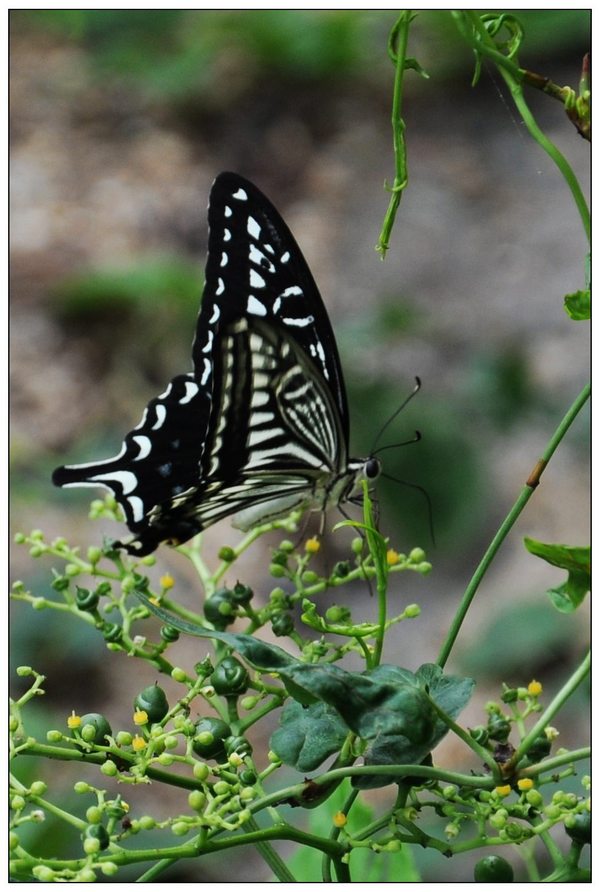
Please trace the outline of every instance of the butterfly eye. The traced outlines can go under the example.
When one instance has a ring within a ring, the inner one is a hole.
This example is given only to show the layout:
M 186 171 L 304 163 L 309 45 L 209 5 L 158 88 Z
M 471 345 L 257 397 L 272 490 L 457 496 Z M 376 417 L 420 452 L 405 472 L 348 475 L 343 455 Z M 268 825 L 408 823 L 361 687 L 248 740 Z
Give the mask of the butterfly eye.
M 367 479 L 372 480 L 376 479 L 379 475 L 381 471 L 381 462 L 376 458 L 370 458 L 365 462 L 364 469 L 364 474 Z

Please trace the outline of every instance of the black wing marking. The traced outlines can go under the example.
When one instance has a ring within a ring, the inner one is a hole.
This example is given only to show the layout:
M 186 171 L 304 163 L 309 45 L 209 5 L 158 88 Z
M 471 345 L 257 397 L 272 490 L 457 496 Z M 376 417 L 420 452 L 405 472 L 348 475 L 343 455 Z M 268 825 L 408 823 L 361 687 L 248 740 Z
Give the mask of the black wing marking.
M 162 395 L 150 402 L 139 425 L 125 437 L 120 454 L 106 461 L 56 469 L 52 479 L 57 486 L 107 486 L 122 506 L 134 538 L 122 546 L 138 554 L 150 553 L 163 540 L 182 542 L 223 517 L 270 501 L 284 507 L 307 506 L 317 491 L 327 491 L 326 480 L 347 470 L 348 419 L 345 390 L 334 336 L 317 287 L 296 242 L 275 208 L 252 184 L 235 174 L 223 173 L 214 182 L 209 203 L 209 245 L 205 286 L 193 349 L 194 372 L 176 377 Z

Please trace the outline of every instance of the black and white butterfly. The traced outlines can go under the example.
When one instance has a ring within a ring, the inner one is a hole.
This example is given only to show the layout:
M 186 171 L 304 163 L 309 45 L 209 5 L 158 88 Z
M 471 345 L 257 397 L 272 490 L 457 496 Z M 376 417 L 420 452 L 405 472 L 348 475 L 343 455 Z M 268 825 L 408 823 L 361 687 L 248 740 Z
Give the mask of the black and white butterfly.
M 281 517 L 296 509 L 322 510 L 351 498 L 364 478 L 375 480 L 381 468 L 377 458 L 351 459 L 348 450 L 349 425 L 346 393 L 335 339 L 321 296 L 296 241 L 272 204 L 253 184 L 233 173 L 221 173 L 212 186 L 208 211 L 209 238 L 205 285 L 193 348 L 193 371 L 174 378 L 163 393 L 149 403 L 139 424 L 126 436 L 118 456 L 100 462 L 57 468 L 52 479 L 57 486 L 103 486 L 111 489 L 123 509 L 132 537 L 119 545 L 131 553 L 143 556 L 155 550 L 161 541 L 177 545 L 226 516 L 236 514 L 235 525 L 246 530 L 258 522 Z

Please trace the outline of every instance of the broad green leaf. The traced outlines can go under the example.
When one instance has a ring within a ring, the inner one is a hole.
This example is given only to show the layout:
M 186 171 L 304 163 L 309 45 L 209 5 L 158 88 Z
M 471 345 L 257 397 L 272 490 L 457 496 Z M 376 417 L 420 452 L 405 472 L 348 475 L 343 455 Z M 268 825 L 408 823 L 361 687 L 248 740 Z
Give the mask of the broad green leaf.
M 430 737 L 427 741 L 415 743 L 405 736 L 385 734 L 378 736 L 369 747 L 365 755 L 365 765 L 406 764 L 420 764 L 446 734 L 448 730 L 442 719 L 436 718 Z M 454 720 L 470 699 L 474 685 L 473 679 L 450 676 L 445 676 L 440 667 L 434 664 L 425 664 L 417 670 L 414 678 L 426 686 L 431 698 Z M 369 776 L 353 778 L 353 785 L 361 789 L 377 788 L 402 779 L 396 776 Z M 397 670 L 399 677 L 409 672 L 392 666 L 380 666 L 375 672 L 382 669 L 389 678 L 392 674 L 388 670 Z
M 559 586 L 548 591 L 548 595 L 556 609 L 563 613 L 572 613 L 583 601 L 591 586 L 591 571 L 590 566 L 591 556 L 590 547 L 582 547 L 543 543 L 525 536 L 524 542 L 528 551 L 555 566 L 567 571 L 568 575 L 567 581 Z
M 564 309 L 571 319 L 575 321 L 586 321 L 590 319 L 591 315 L 591 294 L 589 289 L 584 290 L 580 290 L 571 294 L 566 295 L 564 299 Z
M 434 712 L 426 696 L 416 683 L 401 683 L 394 685 L 387 682 L 380 682 L 366 674 L 353 673 L 331 664 L 296 664 L 277 671 L 284 681 L 290 679 L 306 691 L 336 709 L 351 730 L 361 737 L 369 739 L 383 733 L 402 734 L 417 742 L 429 737 L 435 718 Z
M 289 701 L 281 712 L 280 727 L 271 735 L 270 748 L 275 751 L 285 764 L 292 766 L 301 772 L 310 772 L 319 767 L 327 757 L 340 750 L 348 734 L 348 728 L 335 709 L 321 702 L 316 703 L 308 707 L 303 707 L 299 702 Z
M 252 665 L 260 670 L 277 674 L 292 697 L 302 705 L 310 707 L 294 737 L 283 741 L 290 759 L 304 758 L 301 752 L 307 738 L 318 730 L 322 733 L 322 741 L 314 753 L 309 747 L 306 757 L 312 765 L 319 751 L 334 752 L 333 739 L 341 745 L 348 729 L 371 743 L 371 763 L 420 762 L 447 730 L 437 717 L 429 698 L 435 699 L 445 711 L 454 717 L 468 698 L 473 683 L 469 680 L 445 677 L 439 667 L 426 665 L 414 674 L 405 669 L 385 664 L 361 674 L 348 671 L 336 665 L 304 663 L 294 658 L 277 646 L 264 643 L 248 635 L 209 630 L 173 616 L 162 608 L 155 605 L 143 594 L 137 593 L 141 601 L 166 623 L 198 637 L 219 639 L 233 647 Z M 337 722 L 331 721 L 326 733 L 322 731 L 324 719 L 333 715 L 325 710 L 325 704 L 337 713 Z M 298 721 L 301 713 L 297 710 L 291 715 Z

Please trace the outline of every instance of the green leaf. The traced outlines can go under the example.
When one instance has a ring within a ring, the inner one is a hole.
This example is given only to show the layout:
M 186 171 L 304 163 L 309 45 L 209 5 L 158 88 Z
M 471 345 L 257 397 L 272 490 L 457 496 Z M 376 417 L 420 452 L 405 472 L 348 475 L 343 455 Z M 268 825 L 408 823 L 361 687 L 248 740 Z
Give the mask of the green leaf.
M 285 764 L 292 766 L 301 772 L 309 772 L 315 770 L 330 755 L 340 750 L 348 734 L 348 728 L 335 709 L 321 702 L 316 703 L 308 707 L 303 707 L 299 702 L 291 701 L 284 708 L 281 714 L 280 727 L 271 735 L 270 748 L 275 751 Z
M 436 716 L 426 695 L 415 682 L 392 684 L 379 681 L 368 672 L 360 675 L 330 664 L 307 664 L 299 663 L 278 671 L 285 683 L 289 678 L 305 691 L 336 709 L 351 730 L 361 737 L 369 739 L 384 733 L 405 735 L 415 743 L 428 738 Z
M 448 729 L 441 719 L 436 719 L 428 739 L 415 743 L 403 735 L 383 734 L 375 738 L 365 754 L 365 765 L 406 764 L 420 764 L 423 760 L 447 733 Z M 451 718 L 455 719 L 470 699 L 474 685 L 473 679 L 444 675 L 440 667 L 434 664 L 425 664 L 417 670 L 414 678 L 427 688 L 430 696 Z M 403 779 L 397 776 L 367 776 L 353 778 L 353 786 L 363 789 L 380 787 Z M 406 670 L 391 666 L 381 666 L 373 672 L 391 679 L 395 674 L 398 679 L 406 677 L 410 673 Z
M 524 543 L 529 552 L 568 572 L 567 581 L 558 587 L 549 590 L 548 594 L 555 608 L 562 613 L 572 613 L 583 601 L 591 586 L 591 572 L 590 563 L 591 557 L 590 546 L 582 547 L 543 543 L 525 536 Z
M 571 294 L 566 295 L 564 299 L 564 309 L 571 319 L 575 321 L 585 321 L 590 319 L 591 315 L 591 294 L 589 289 L 584 290 L 579 290 Z
M 161 607 L 151 602 L 149 598 L 139 591 L 135 591 L 136 597 L 153 613 L 163 621 L 179 630 L 196 637 L 221 640 L 239 652 L 250 663 L 257 668 L 272 672 L 278 672 L 280 668 L 297 662 L 292 656 L 278 646 L 266 643 L 249 635 L 224 632 L 205 628 L 180 618 Z
M 411 739 L 427 738 L 435 716 L 428 700 L 413 678 L 408 682 L 403 678 L 396 684 L 381 682 L 367 673 L 360 675 L 330 664 L 314 664 L 302 663 L 277 646 L 264 643 L 253 636 L 206 629 L 175 616 L 153 603 L 142 592 L 135 593 L 148 609 L 168 624 L 197 637 L 220 639 L 236 650 L 253 666 L 264 671 L 278 673 L 291 696 L 306 706 L 319 700 L 334 707 L 344 719 L 349 728 L 362 737 L 368 738 L 384 732 L 405 734 Z

